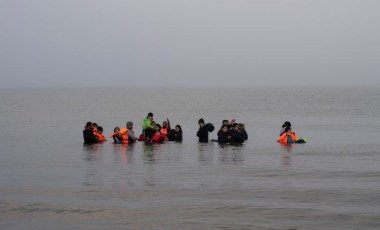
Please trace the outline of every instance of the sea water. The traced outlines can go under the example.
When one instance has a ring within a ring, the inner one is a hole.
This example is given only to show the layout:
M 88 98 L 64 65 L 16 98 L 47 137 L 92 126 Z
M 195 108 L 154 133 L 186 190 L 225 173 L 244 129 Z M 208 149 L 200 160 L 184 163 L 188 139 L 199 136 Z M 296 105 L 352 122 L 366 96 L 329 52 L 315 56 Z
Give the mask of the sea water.
M 202 88 L 105 88 L 71 89 L 0 89 L 0 229 L 380 229 L 380 88 L 284 88 L 234 88 L 230 89 Z M 148 112 L 154 112 L 154 120 L 160 123 L 168 118 L 173 128 L 177 123 L 183 127 L 184 142 L 147 145 L 139 142 L 132 145 L 113 144 L 109 137 L 115 126 L 124 127 L 127 121 L 133 121 L 136 135 L 141 134 L 141 122 Z M 210 135 L 210 139 L 217 139 L 216 133 L 224 119 L 232 119 L 245 124 L 249 138 L 242 146 L 220 146 L 216 143 L 198 143 L 196 135 L 199 117 L 217 127 Z M 103 126 L 108 142 L 89 146 L 83 145 L 82 129 L 88 120 Z M 282 146 L 276 142 L 283 121 L 290 121 L 297 135 L 309 139 L 306 144 Z

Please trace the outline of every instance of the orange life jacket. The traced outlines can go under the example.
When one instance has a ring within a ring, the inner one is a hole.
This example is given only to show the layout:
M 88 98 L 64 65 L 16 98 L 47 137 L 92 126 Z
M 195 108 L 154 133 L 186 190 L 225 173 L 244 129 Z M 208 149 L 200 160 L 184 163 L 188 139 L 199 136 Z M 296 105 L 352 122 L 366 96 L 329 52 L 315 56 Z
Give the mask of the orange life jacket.
M 164 135 L 159 133 L 155 133 L 152 138 L 152 142 L 155 143 L 161 143 L 165 140 L 165 136 Z
M 284 133 L 279 137 L 278 142 L 281 144 L 288 144 L 288 135 L 290 135 L 290 136 L 294 144 L 297 139 L 297 137 L 295 133 L 293 132 L 289 134 L 287 133 Z
M 98 136 L 98 131 L 96 127 L 94 127 L 93 130 L 93 136 L 94 134 L 97 138 Z
M 122 143 L 128 143 L 128 134 L 127 134 L 129 130 L 126 128 L 122 128 L 119 132 L 120 136 L 121 134 Z
M 105 136 L 103 134 L 99 133 L 97 135 L 99 142 L 101 142 L 106 141 Z
M 168 131 L 169 131 L 167 127 L 166 128 L 162 127 L 161 130 L 161 134 L 165 135 L 166 137 L 168 135 Z

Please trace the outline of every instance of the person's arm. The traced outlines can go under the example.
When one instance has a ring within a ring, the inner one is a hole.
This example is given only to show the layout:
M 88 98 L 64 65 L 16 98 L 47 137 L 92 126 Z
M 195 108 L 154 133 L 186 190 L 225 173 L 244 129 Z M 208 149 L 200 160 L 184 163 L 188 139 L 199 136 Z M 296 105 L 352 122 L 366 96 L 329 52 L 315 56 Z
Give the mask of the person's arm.
M 133 131 L 132 130 L 128 130 L 127 135 L 128 135 L 128 139 L 131 140 L 133 140 L 134 143 L 137 139 L 137 137 L 135 136 Z
M 167 127 L 170 132 L 171 129 L 170 122 L 168 118 L 167 119 L 168 127 Z

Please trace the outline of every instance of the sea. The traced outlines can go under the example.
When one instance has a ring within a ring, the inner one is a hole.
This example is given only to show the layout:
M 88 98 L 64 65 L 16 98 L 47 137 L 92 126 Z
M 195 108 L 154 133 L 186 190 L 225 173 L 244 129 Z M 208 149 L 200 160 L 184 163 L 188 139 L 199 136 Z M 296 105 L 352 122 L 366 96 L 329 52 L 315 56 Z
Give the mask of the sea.
M 0 89 L 0 229 L 242 229 L 275 230 L 328 229 L 380 229 L 380 87 L 262 87 L 220 88 L 194 87 L 138 88 L 128 87 L 100 88 Z M 146 144 L 142 142 L 129 145 L 114 144 L 109 137 L 115 127 L 124 127 L 127 121 L 133 121 L 136 135 L 141 134 L 141 123 L 150 111 L 154 114 L 154 120 L 160 124 L 168 118 L 172 127 L 178 124 L 182 126 L 184 138 L 182 143 Z M 215 130 L 209 134 L 209 139 L 217 139 L 217 132 L 224 119 L 233 120 L 245 124 L 249 137 L 241 146 L 221 146 L 216 142 L 199 143 L 196 135 L 199 118 L 203 118 L 205 122 L 214 124 Z M 108 142 L 84 146 L 82 132 L 87 121 L 95 122 L 103 128 Z M 307 139 L 307 143 L 284 146 L 276 143 L 282 124 L 289 120 L 296 134 Z

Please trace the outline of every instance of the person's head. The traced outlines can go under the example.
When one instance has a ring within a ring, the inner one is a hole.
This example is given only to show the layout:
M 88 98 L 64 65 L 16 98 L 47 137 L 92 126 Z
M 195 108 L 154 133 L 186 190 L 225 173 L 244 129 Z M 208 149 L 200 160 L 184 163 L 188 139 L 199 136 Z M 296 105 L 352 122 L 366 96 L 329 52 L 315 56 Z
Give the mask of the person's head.
M 203 118 L 200 118 L 198 122 L 198 124 L 202 127 L 203 127 L 205 123 Z
M 152 120 L 152 126 L 155 127 L 156 123 L 156 122 Z
M 151 112 L 149 112 L 147 116 L 147 118 L 151 119 L 152 121 L 153 119 L 153 113 Z
M 245 129 L 245 125 L 242 123 L 240 123 L 240 127 L 243 131 Z
M 292 132 L 292 128 L 289 126 L 287 126 L 284 131 L 285 133 L 289 133 Z
M 98 127 L 97 123 L 93 123 L 92 126 L 96 128 Z
M 222 132 L 228 133 L 227 132 L 229 131 L 228 126 L 229 125 L 223 125 L 221 128 Z
M 176 125 L 175 128 L 175 132 L 180 133 L 182 133 L 182 129 L 180 125 Z
M 99 134 L 103 133 L 103 129 L 102 126 L 98 126 L 97 128 L 99 133 L 101 133 Z
M 92 127 L 92 122 L 88 121 L 86 124 L 85 128 L 89 128 Z
M 225 120 L 222 121 L 222 125 L 228 125 L 229 123 L 229 121 L 225 119 Z
M 133 122 L 132 121 L 128 121 L 126 124 L 127 129 L 132 130 L 133 128 Z
M 291 127 L 291 123 L 289 121 L 285 121 L 283 125 L 282 124 L 283 129 L 285 127 Z
M 161 129 L 161 125 L 160 124 L 156 124 L 154 127 L 155 131 L 159 131 L 159 133 Z
M 233 123 L 233 126 L 232 127 L 236 130 L 240 130 L 240 124 L 238 123 Z
M 166 128 L 168 126 L 168 122 L 167 121 L 163 121 L 162 126 L 164 128 Z
M 118 133 L 120 130 L 120 128 L 119 127 L 115 127 L 114 129 L 114 133 Z

